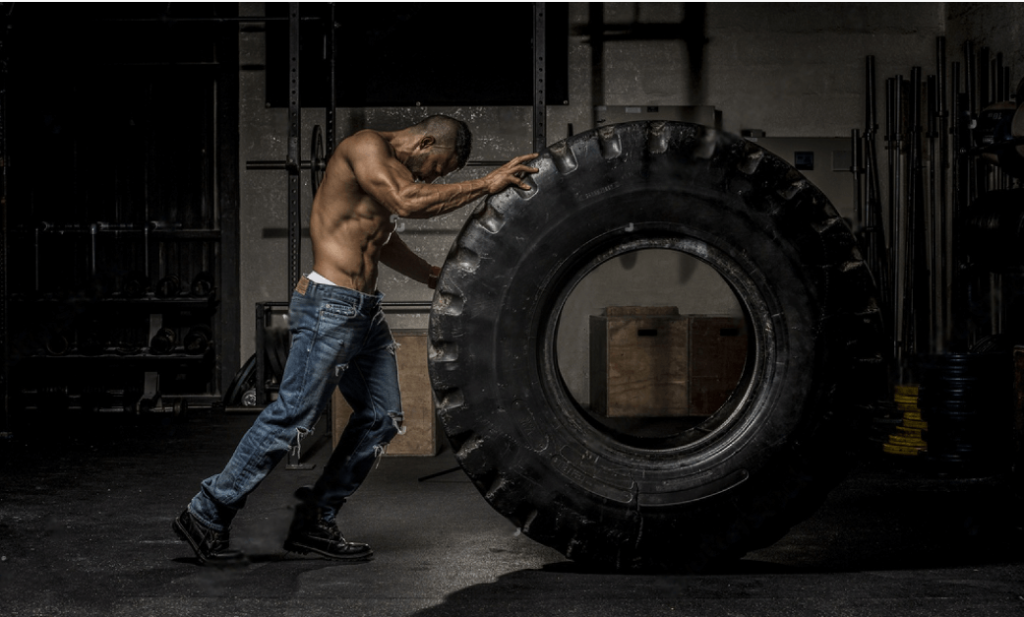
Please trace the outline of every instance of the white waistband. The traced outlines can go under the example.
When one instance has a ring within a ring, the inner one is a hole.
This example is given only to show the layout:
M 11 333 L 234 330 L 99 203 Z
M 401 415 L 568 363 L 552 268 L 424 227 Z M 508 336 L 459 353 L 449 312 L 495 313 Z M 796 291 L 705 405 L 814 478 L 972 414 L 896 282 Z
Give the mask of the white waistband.
M 307 276 L 308 279 L 313 282 L 326 285 L 337 286 L 336 284 L 314 271 L 311 271 Z

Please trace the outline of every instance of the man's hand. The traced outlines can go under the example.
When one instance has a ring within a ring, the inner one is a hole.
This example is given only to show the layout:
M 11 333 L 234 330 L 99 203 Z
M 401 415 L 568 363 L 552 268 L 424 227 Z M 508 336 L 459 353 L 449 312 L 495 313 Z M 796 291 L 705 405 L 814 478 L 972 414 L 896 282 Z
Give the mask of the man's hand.
M 515 186 L 524 190 L 528 190 L 532 187 L 522 181 L 522 175 L 536 173 L 540 170 L 523 164 L 537 157 L 537 153 L 533 153 L 516 157 L 504 165 L 488 174 L 484 179 L 487 183 L 488 193 L 492 195 L 498 193 L 511 186 Z

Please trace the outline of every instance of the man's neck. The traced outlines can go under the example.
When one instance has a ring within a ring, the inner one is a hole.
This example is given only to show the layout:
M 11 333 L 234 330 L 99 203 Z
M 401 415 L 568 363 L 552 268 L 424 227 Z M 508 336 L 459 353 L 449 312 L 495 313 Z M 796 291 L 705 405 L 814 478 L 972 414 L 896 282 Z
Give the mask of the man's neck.
M 390 144 L 394 151 L 397 159 L 404 164 L 412 154 L 418 141 L 418 136 L 407 129 L 390 132 L 381 132 L 382 137 Z

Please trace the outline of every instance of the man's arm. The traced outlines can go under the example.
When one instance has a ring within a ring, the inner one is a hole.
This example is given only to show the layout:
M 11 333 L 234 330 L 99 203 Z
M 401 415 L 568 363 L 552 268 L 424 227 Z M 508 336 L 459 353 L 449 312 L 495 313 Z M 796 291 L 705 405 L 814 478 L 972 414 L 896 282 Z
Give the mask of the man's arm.
M 513 185 L 525 190 L 531 188 L 515 174 L 536 173 L 537 169 L 523 165 L 526 161 L 536 158 L 536 154 L 525 155 L 516 158 L 482 178 L 458 183 L 437 185 L 417 183 L 410 170 L 393 156 L 389 147 L 381 137 L 372 133 L 364 133 L 352 137 L 346 157 L 360 187 L 376 201 L 392 213 L 404 218 L 431 218 L 459 208 L 481 197 L 497 193 Z
M 380 262 L 402 274 L 420 283 L 427 284 L 430 288 L 434 288 L 440 268 L 432 265 L 414 253 L 397 234 L 393 233 L 387 243 L 382 248 L 380 254 Z

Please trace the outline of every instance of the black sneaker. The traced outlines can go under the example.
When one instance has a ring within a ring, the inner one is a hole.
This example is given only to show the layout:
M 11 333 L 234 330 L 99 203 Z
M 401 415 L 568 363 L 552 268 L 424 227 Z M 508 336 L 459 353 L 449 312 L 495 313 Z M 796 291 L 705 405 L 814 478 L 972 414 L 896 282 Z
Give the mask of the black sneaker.
M 348 542 L 342 535 L 334 521 L 328 522 L 324 521 L 321 509 L 313 504 L 302 503 L 297 506 L 284 548 L 288 551 L 303 554 L 314 552 L 331 559 L 350 562 L 361 562 L 371 560 L 373 553 L 369 546 L 362 543 Z
M 242 551 L 229 548 L 229 531 L 219 532 L 203 526 L 191 513 L 188 508 L 172 522 L 172 528 L 179 538 L 190 545 L 200 563 L 221 566 L 241 565 L 247 563 L 247 559 Z

